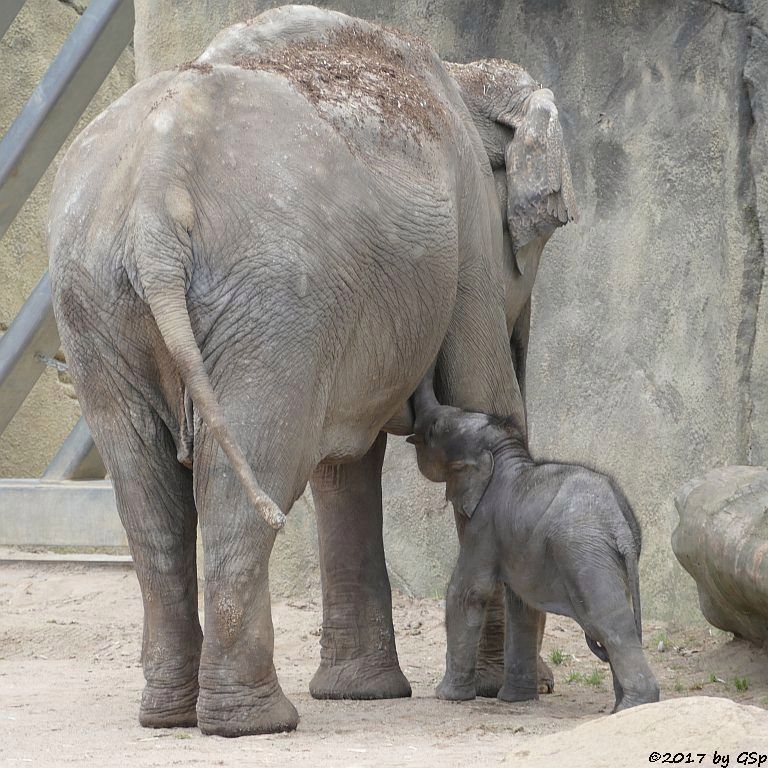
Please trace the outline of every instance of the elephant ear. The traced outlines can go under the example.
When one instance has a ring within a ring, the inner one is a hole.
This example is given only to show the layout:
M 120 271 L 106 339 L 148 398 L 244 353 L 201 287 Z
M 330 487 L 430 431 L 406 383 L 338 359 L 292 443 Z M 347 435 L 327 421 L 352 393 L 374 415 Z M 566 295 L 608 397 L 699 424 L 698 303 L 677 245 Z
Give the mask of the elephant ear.
M 514 130 L 514 135 L 505 148 L 505 162 L 507 177 L 507 224 L 516 258 L 520 249 L 537 237 L 550 235 L 556 228 L 576 219 L 577 212 L 568 159 L 563 142 L 562 131 L 553 94 L 549 89 L 539 88 L 530 92 L 510 109 L 499 114 L 496 121 Z M 518 269 L 523 272 L 525 263 L 517 263 Z
M 452 463 L 449 467 L 448 477 L 446 485 L 446 499 L 452 502 L 455 510 L 471 518 L 480 502 L 492 477 L 494 466 L 494 461 L 492 452 L 485 450 L 475 459 Z

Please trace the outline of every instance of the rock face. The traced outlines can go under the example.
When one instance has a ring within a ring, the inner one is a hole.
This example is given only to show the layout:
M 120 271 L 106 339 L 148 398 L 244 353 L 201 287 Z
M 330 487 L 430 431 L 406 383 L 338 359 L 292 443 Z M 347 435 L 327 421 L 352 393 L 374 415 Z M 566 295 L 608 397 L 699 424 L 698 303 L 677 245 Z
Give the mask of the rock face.
M 665 753 L 670 753 L 669 763 L 679 752 L 684 755 L 675 762 L 684 762 L 689 752 L 694 763 L 701 766 L 749 764 L 758 765 L 759 756 L 749 763 L 749 753 L 768 754 L 768 713 L 757 707 L 737 704 L 727 699 L 701 696 L 669 700 L 637 707 L 595 720 L 568 731 L 527 741 L 509 754 L 507 762 L 519 768 L 548 768 L 565 764 L 572 768 L 612 768 L 619 765 L 629 768 L 645 768 L 662 759 Z M 659 756 L 656 760 L 648 759 L 655 751 Z M 728 763 L 722 759 L 723 754 L 728 756 Z
M 675 555 L 697 583 L 701 609 L 707 620 L 715 626 L 762 646 L 768 638 L 768 521 L 768 469 L 761 467 L 731 466 L 714 470 L 684 485 L 674 499 L 681 519 L 671 538 Z
M 581 223 L 558 230 L 545 251 L 534 295 L 528 390 L 533 455 L 588 463 L 612 473 L 628 495 L 645 530 L 641 577 L 647 615 L 685 620 L 697 614 L 694 586 L 676 563 L 668 544 L 675 520 L 672 495 L 685 480 L 718 465 L 768 462 L 768 304 L 760 299 L 766 277 L 764 243 L 768 229 L 768 0 L 568 0 L 375 0 L 336 0 L 318 4 L 398 27 L 427 38 L 445 59 L 462 61 L 491 56 L 513 59 L 554 90 L 560 108 L 581 214 Z M 386 539 L 394 583 L 424 594 L 443 589 L 455 550 L 451 516 L 442 512 L 442 492 L 419 478 L 412 458 L 397 440 L 385 473 Z M 139 77 L 196 56 L 219 29 L 279 3 L 261 0 L 136 0 L 137 22 L 135 41 Z M 311 527 L 302 520 L 292 526 L 307 535 L 306 549 L 312 551 Z

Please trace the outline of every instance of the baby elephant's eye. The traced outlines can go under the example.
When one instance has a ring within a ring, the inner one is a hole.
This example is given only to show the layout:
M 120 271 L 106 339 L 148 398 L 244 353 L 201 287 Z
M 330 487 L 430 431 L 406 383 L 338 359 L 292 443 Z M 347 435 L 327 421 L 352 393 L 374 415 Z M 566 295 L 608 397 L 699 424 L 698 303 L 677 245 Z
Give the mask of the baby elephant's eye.
M 458 460 L 456 461 L 449 462 L 447 466 L 450 471 L 458 471 L 462 470 L 467 467 L 465 461 Z

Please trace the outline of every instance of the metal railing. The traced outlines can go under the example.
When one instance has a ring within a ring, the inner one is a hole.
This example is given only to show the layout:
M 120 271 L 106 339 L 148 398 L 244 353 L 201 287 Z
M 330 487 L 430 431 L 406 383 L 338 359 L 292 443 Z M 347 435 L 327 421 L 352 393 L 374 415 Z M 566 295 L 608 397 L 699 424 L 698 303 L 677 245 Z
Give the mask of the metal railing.
M 74 128 L 133 35 L 134 17 L 133 0 L 92 0 L 0 144 L 0 238 L 4 234 Z M 85 423 L 81 417 L 40 479 L 0 479 L 0 545 L 48 545 L 72 547 L 125 547 L 127 543 L 117 515 L 112 484 L 104 479 L 105 470 Z M 48 364 L 59 365 L 54 359 L 61 343 L 52 311 L 50 277 L 45 273 L 0 340 L 0 434 L 5 430 Z M 0 0 L 0 38 L 8 29 L 26 0 Z
M 132 37 L 134 24 L 133 0 L 92 0 L 0 144 L 0 238 L 4 234 L 67 138 Z M 47 361 L 55 355 L 59 347 L 59 338 L 51 306 L 50 280 L 46 272 L 0 341 L 0 434 L 6 428 L 45 369 Z M 82 417 L 44 474 L 47 479 L 76 479 L 104 476 L 104 469 Z M 2 0 L 0 7 L 0 38 L 7 30 L 26 0 Z

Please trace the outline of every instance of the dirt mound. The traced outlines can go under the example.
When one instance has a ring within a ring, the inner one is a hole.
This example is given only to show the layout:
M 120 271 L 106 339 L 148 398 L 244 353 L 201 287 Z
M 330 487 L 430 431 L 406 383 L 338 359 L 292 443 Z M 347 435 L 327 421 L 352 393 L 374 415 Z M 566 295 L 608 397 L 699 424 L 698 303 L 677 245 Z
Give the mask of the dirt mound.
M 364 109 L 369 115 L 374 114 L 392 133 L 398 125 L 419 135 L 435 138 L 438 134 L 438 121 L 444 113 L 442 107 L 423 79 L 411 70 L 407 57 L 391 34 L 384 30 L 352 24 L 330 32 L 325 39 L 306 39 L 295 41 L 257 56 L 244 56 L 235 60 L 235 65 L 245 69 L 270 71 L 284 76 L 326 116 L 333 108 L 349 106 Z M 420 57 L 419 43 L 403 40 L 402 45 L 412 47 L 414 60 Z
M 690 697 L 641 706 L 589 722 L 568 731 L 531 740 L 509 754 L 508 761 L 520 768 L 534 768 L 567 764 L 571 768 L 614 768 L 618 766 L 645 768 L 655 762 L 704 765 L 747 764 L 758 765 L 757 761 L 746 763 L 743 753 L 768 754 L 768 713 L 763 709 L 738 704 L 727 699 L 711 697 Z M 728 764 L 716 759 L 715 754 L 729 756 Z

